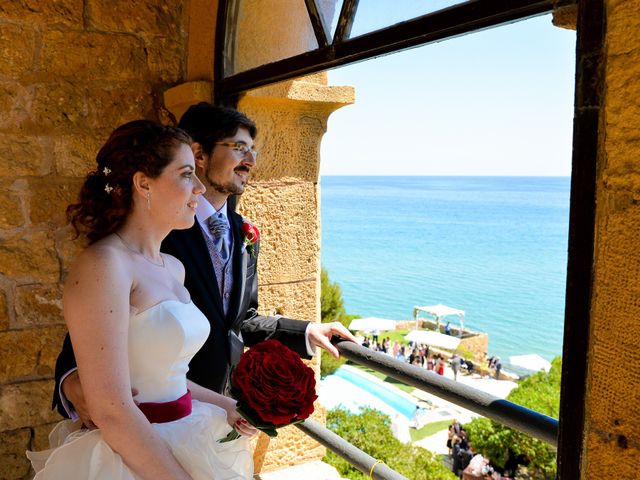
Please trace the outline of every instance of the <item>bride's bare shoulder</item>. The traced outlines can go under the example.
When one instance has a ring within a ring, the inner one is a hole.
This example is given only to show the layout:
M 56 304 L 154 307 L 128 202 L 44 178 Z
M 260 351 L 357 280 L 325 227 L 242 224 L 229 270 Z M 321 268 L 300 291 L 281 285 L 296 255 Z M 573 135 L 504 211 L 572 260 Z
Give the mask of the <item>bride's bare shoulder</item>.
M 126 251 L 122 247 L 114 235 L 110 235 L 86 247 L 75 260 L 71 269 L 70 275 L 83 272 L 87 270 L 91 271 L 97 269 L 105 272 L 126 269 L 128 256 Z

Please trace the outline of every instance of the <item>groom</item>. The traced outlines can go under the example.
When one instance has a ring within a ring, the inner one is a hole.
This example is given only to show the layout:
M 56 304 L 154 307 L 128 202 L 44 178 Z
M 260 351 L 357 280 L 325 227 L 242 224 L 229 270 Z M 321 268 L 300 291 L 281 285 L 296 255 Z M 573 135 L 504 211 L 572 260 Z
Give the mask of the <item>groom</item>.
M 179 127 L 190 133 L 198 178 L 205 184 L 207 192 L 199 199 L 194 226 L 186 230 L 174 230 L 163 242 L 162 251 L 175 256 L 184 264 L 186 272 L 185 283 L 193 301 L 210 321 L 211 332 L 205 344 L 189 364 L 188 378 L 209 389 L 222 393 L 227 383 L 230 367 L 236 364 L 245 345 L 250 346 L 265 339 L 277 339 L 305 358 L 311 358 L 317 345 L 329 351 L 334 357 L 338 357 L 338 351 L 329 341 L 335 335 L 355 342 L 354 338 L 341 323 L 324 324 L 288 319 L 281 316 L 262 316 L 257 313 L 257 260 L 259 249 L 259 241 L 250 247 L 246 246 L 243 224 L 251 224 L 230 208 L 228 200 L 231 195 L 243 193 L 251 170 L 256 164 L 254 141 L 257 131 L 254 122 L 237 110 L 214 106 L 204 102 L 189 108 L 180 120 Z M 87 426 L 92 426 L 85 403 L 68 334 L 56 364 L 56 386 L 52 403 L 64 417 L 78 415 Z

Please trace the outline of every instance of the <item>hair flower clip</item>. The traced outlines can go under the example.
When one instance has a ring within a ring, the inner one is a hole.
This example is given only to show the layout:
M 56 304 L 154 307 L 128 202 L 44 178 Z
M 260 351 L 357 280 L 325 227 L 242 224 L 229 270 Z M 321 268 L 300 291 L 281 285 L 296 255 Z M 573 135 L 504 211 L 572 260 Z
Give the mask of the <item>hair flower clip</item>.
M 113 189 L 108 183 L 105 186 L 104 190 L 109 194 L 110 194 Z
M 111 170 L 107 167 L 105 166 L 103 170 L 103 174 L 106 176 L 108 176 L 111 172 Z

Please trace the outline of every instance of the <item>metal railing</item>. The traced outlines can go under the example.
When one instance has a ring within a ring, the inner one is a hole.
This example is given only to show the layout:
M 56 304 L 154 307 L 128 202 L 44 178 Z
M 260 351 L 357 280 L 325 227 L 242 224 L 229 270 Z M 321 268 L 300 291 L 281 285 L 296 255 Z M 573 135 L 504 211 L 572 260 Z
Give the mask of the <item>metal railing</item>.
M 312 419 L 308 419 L 303 422 L 295 425 L 305 433 L 346 460 L 350 464 L 362 472 L 369 475 L 372 479 L 381 480 L 409 480 L 402 475 L 356 447 L 319 423 Z
M 406 384 L 439 397 L 543 441 L 555 447 L 557 443 L 558 431 L 558 420 L 548 416 L 449 379 L 430 371 L 398 361 L 386 355 L 347 341 L 339 340 L 333 342 L 345 358 L 378 371 Z M 401 480 L 406 478 L 356 447 L 314 420 L 309 419 L 295 426 L 335 453 L 339 455 L 353 466 L 373 479 L 382 480 Z

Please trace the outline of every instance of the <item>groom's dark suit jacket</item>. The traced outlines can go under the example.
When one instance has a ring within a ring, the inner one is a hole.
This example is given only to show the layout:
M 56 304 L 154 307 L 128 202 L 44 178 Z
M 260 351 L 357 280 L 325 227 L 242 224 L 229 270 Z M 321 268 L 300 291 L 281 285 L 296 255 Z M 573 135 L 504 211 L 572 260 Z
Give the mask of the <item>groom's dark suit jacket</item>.
M 259 244 L 255 245 L 255 257 L 243 248 L 242 217 L 229 208 L 227 213 L 233 237 L 233 287 L 227 315 L 224 315 L 222 299 L 218 289 L 213 266 L 202 231 L 197 220 L 191 229 L 172 231 L 162 244 L 162 251 L 176 257 L 184 264 L 186 272 L 185 285 L 193 301 L 209 320 L 212 329 L 206 342 L 189 364 L 188 378 L 205 387 L 221 393 L 226 384 L 230 366 L 236 363 L 243 349 L 240 332 L 245 345 L 249 346 L 266 339 L 278 339 L 303 357 L 308 358 L 304 334 L 308 322 L 278 317 L 262 316 L 257 314 L 257 259 Z M 56 364 L 56 383 L 54 391 L 53 404 L 64 417 L 66 413 L 59 398 L 59 383 L 63 375 L 77 366 L 68 333 Z

